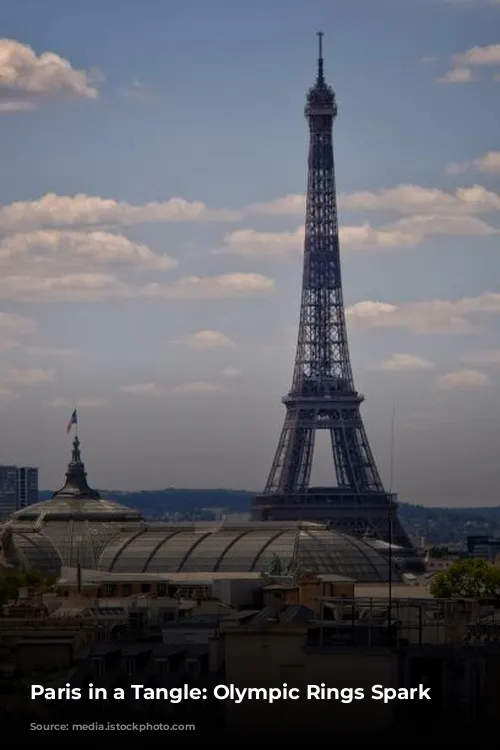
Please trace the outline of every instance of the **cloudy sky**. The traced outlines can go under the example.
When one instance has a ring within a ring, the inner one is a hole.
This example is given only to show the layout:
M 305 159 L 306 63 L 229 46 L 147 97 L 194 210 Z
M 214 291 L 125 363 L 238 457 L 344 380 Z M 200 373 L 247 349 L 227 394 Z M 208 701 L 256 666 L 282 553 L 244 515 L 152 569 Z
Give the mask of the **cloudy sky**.
M 363 413 L 382 475 L 389 484 L 391 414 L 396 409 L 394 488 L 403 500 L 427 504 L 491 504 L 498 503 L 500 428 L 500 2 L 493 0 L 263 0 L 240 4 L 230 0 L 120 1 L 120 8 L 95 0 L 3 0 L 0 48 L 0 135 L 3 146 L 0 191 L 0 461 L 40 466 L 43 488 L 60 483 L 69 449 L 65 426 L 76 400 L 86 461 L 93 485 L 121 489 L 174 486 L 260 489 L 264 485 L 284 415 L 280 400 L 290 385 L 298 315 L 308 132 L 303 113 L 305 92 L 315 76 L 316 30 L 325 31 L 325 70 L 340 103 L 335 136 L 344 281 L 353 364 L 358 388 L 366 397 Z M 312 480 L 333 482 L 333 466 L 320 439 Z

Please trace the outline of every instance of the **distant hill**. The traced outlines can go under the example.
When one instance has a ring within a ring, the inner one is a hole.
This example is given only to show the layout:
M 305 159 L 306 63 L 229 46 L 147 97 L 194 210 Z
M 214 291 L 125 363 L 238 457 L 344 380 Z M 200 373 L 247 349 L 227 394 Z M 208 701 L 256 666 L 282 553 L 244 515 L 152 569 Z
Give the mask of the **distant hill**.
M 218 489 L 196 490 L 170 488 L 161 490 L 129 492 L 110 490 L 101 490 L 102 497 L 114 499 L 123 504 L 139 510 L 146 518 L 157 519 L 179 514 L 189 517 L 200 516 L 202 509 L 222 509 L 227 513 L 244 513 L 249 512 L 252 493 L 245 491 Z M 52 491 L 41 491 L 39 494 L 41 501 L 50 498 Z
M 169 488 L 162 490 L 130 492 L 114 491 L 102 491 L 103 497 L 111 497 L 140 511 L 148 519 L 170 518 L 180 520 L 208 520 L 214 516 L 214 509 L 227 513 L 249 513 L 252 493 L 245 491 L 218 489 L 196 490 Z M 417 537 L 424 536 L 429 543 L 454 543 L 463 542 L 467 535 L 482 534 L 500 536 L 500 507 L 470 508 L 451 508 L 429 507 L 400 503 L 399 514 L 405 527 L 410 534 Z M 40 500 L 48 499 L 53 494 L 49 491 L 40 491 Z

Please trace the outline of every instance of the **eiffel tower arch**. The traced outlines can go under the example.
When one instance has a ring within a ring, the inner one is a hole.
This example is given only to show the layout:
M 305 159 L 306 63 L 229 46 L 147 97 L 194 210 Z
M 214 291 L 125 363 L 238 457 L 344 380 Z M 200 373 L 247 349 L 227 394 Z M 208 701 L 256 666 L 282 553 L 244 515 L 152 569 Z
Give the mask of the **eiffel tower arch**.
M 398 518 L 396 497 L 384 489 L 365 430 L 360 411 L 364 398 L 355 389 L 349 352 L 342 287 L 332 131 L 337 108 L 334 92 L 325 80 L 323 69 L 322 36 L 320 32 L 317 79 L 308 93 L 305 111 L 310 133 L 302 291 L 297 349 L 291 390 L 283 400 L 286 410 L 285 420 L 264 492 L 252 500 L 252 519 L 284 521 L 297 520 L 318 521 L 355 536 L 370 536 L 411 549 L 412 545 Z M 309 487 L 316 435 L 318 430 L 328 430 L 337 481 L 336 487 Z

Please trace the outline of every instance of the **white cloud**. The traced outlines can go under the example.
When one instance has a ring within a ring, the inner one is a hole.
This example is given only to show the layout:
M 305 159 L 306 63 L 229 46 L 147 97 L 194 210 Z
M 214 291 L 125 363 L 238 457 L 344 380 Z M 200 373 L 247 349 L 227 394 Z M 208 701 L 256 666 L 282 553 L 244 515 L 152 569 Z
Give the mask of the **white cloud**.
M 435 216 L 469 215 L 500 212 L 500 195 L 479 185 L 465 188 L 458 188 L 452 193 L 440 189 L 410 184 L 401 184 L 391 188 L 384 188 L 374 191 L 355 191 L 351 193 L 339 195 L 339 204 L 343 211 L 371 211 L 406 214 L 431 214 Z M 287 204 L 282 203 L 285 199 L 268 204 L 276 215 L 303 215 L 305 203 L 304 196 L 293 196 L 294 200 Z M 261 214 L 266 214 L 266 204 L 257 204 Z
M 500 44 L 490 44 L 492 45 L 479 46 L 475 46 L 453 57 L 453 62 L 455 66 L 466 66 L 470 65 L 477 66 L 500 66 Z
M 225 236 L 225 248 L 227 252 L 241 257 L 274 260 L 283 260 L 302 252 L 304 245 L 304 227 L 300 227 L 294 232 L 261 232 L 250 229 L 237 230 Z M 413 247 L 419 243 L 420 237 L 404 231 L 398 227 L 384 227 L 376 230 L 366 223 L 359 226 L 341 226 L 339 230 L 339 237 L 342 247 L 352 249 L 391 249 L 399 247 Z
M 18 269 L 26 267 L 36 275 L 45 271 L 46 267 L 56 265 L 58 269 L 81 267 L 88 270 L 90 265 L 126 264 L 139 266 L 145 269 L 164 270 L 175 268 L 178 262 L 169 257 L 154 254 L 147 245 L 134 243 L 122 235 L 99 231 L 83 232 L 48 230 L 40 230 L 31 232 L 11 235 L 0 240 L 0 266 Z
M 435 386 L 441 390 L 472 390 L 479 389 L 490 386 L 491 382 L 487 375 L 476 370 L 463 369 L 459 371 L 451 372 L 438 377 L 435 381 Z
M 439 78 L 435 79 L 435 83 L 454 84 L 470 83 L 474 80 L 474 76 L 471 67 L 475 67 L 500 66 L 500 44 L 492 44 L 483 46 L 475 46 L 462 53 L 452 56 L 451 61 L 453 66 L 451 70 Z M 490 0 L 490 4 L 498 3 L 498 0 Z
M 140 205 L 135 205 L 121 201 L 83 194 L 72 196 L 60 196 L 49 193 L 34 201 L 17 201 L 0 208 L 0 229 L 6 232 L 22 232 L 29 229 L 62 228 L 104 225 L 115 225 L 128 226 L 141 223 L 185 222 L 200 221 L 230 221 L 240 218 L 239 212 L 212 210 L 201 201 L 190 201 L 175 197 L 163 202 L 152 202 Z
M 192 276 L 182 278 L 170 285 L 161 286 L 152 284 L 146 286 L 146 296 L 156 296 L 180 299 L 225 299 L 249 296 L 256 294 L 269 293 L 274 291 L 274 281 L 265 276 L 255 273 L 234 273 L 217 276 L 199 277 Z
M 429 370 L 434 368 L 434 364 L 428 360 L 416 355 L 406 354 L 402 353 L 400 354 L 396 353 L 387 359 L 373 365 L 372 365 L 370 369 L 375 371 L 390 372 L 407 372 Z
M 224 334 L 220 332 L 209 330 L 202 330 L 185 338 L 182 343 L 186 348 L 201 351 L 211 351 L 223 348 L 234 348 L 235 344 L 231 339 Z
M 229 366 L 223 370 L 221 374 L 223 378 L 228 379 L 236 379 L 240 377 L 241 375 L 241 371 L 233 367 Z
M 24 385 L 29 386 L 34 385 L 52 383 L 56 381 L 55 372 L 52 370 L 45 370 L 37 368 L 24 370 L 16 369 L 11 369 L 4 373 L 0 374 L 0 381 L 17 385 Z
M 436 236 L 485 236 L 495 234 L 499 231 L 477 217 L 451 215 L 425 214 L 406 217 L 388 225 L 376 228 L 367 223 L 357 226 L 341 226 L 339 230 L 339 238 L 342 249 L 361 250 L 375 249 L 388 250 L 400 248 L 413 248 L 419 245 L 425 237 Z M 295 231 L 289 232 L 261 232 L 251 229 L 237 230 L 226 235 L 225 240 L 225 251 L 240 257 L 267 260 L 284 260 L 296 256 L 304 250 L 304 226 Z
M 197 381 L 193 382 L 187 382 L 167 389 L 153 382 L 122 386 L 120 390 L 124 393 L 136 396 L 152 397 L 159 396 L 164 396 L 168 394 L 175 395 L 199 395 L 215 393 L 223 390 L 221 385 L 202 381 Z
M 449 164 L 446 168 L 447 174 L 458 174 L 463 173 L 472 168 L 479 172 L 491 174 L 496 174 L 500 173 L 500 151 L 491 151 L 469 162 L 455 163 Z
M 462 362 L 477 366 L 489 366 L 500 365 L 500 349 L 492 349 L 487 351 L 472 354 L 464 357 Z
M 487 190 L 484 186 L 477 185 L 467 188 L 459 188 L 453 193 L 444 191 L 437 188 L 431 188 L 410 184 L 402 184 L 392 188 L 383 188 L 376 191 L 359 191 L 341 196 L 341 202 L 344 209 L 359 211 L 378 211 L 407 214 L 431 214 L 437 216 L 445 216 L 461 214 L 470 215 L 485 213 L 500 212 L 500 194 Z
M 164 395 L 164 390 L 159 386 L 156 383 L 150 382 L 148 383 L 144 383 L 129 385 L 122 386 L 120 389 L 122 392 L 133 395 L 142 396 L 157 396 Z
M 500 173 L 500 151 L 491 151 L 474 160 L 474 165 L 478 171 L 493 174 Z
M 85 301 L 127 296 L 127 292 L 132 293 L 129 287 L 112 275 L 93 273 L 76 273 L 67 275 L 39 278 L 31 276 L 10 276 L 3 279 L 0 288 L 0 298 L 23 302 Z
M 344 226 L 339 228 L 339 237 L 343 247 L 355 249 L 368 249 L 372 248 L 385 249 L 390 249 L 404 247 L 413 247 L 420 243 L 420 237 L 414 233 L 405 231 L 394 225 L 375 229 L 367 223 L 360 226 Z
M 292 232 L 262 232 L 251 229 L 241 229 L 227 234 L 224 240 L 225 244 L 224 250 L 235 255 L 246 258 L 250 257 L 258 259 L 284 259 L 299 252 L 303 249 L 304 237 L 304 228 L 302 227 Z
M 469 68 L 461 67 L 449 71 L 443 75 L 436 78 L 434 83 L 443 84 L 466 84 L 472 82 L 474 79 L 472 72 Z
M 245 208 L 245 213 L 249 215 L 286 216 L 304 215 L 306 200 L 304 194 L 291 194 L 266 202 L 251 204 Z
M 169 284 L 154 283 L 142 284 L 133 284 L 122 281 L 114 275 L 99 273 L 75 273 L 59 276 L 50 276 L 41 278 L 25 275 L 3 277 L 0 287 L 0 299 L 28 302 L 94 301 L 106 299 L 152 299 L 156 298 L 213 300 L 220 299 L 235 299 L 249 296 L 272 293 L 275 287 L 273 280 L 260 274 L 250 273 L 237 273 L 203 277 L 183 277 Z
M 0 208 L 0 231 L 6 234 L 33 232 L 39 229 L 63 229 L 104 226 L 129 226 L 140 223 L 193 222 L 215 221 L 226 222 L 241 220 L 246 216 L 304 216 L 305 195 L 292 195 L 267 203 L 253 204 L 239 211 L 211 209 L 201 201 L 188 201 L 177 196 L 166 201 L 135 205 L 111 199 L 81 194 L 72 197 L 47 194 L 35 201 L 18 201 Z M 468 188 L 459 188 L 453 194 L 439 189 L 409 184 L 404 184 L 391 188 L 381 189 L 377 191 L 357 191 L 339 196 L 339 204 L 343 210 L 364 211 L 381 211 L 397 213 L 470 214 L 485 212 L 500 212 L 500 196 L 478 185 Z M 243 229 L 233 233 L 234 251 L 244 254 L 246 244 L 254 245 L 257 239 L 251 229 Z M 282 239 L 281 244 L 297 245 L 298 232 L 288 233 L 288 240 Z M 278 247 L 274 247 L 274 253 L 286 252 Z M 345 226 L 342 231 L 349 235 L 349 227 Z M 354 227 L 354 231 L 360 231 L 358 227 Z
M 221 392 L 223 389 L 221 385 L 202 381 L 197 381 L 195 382 L 189 382 L 176 386 L 170 390 L 173 395 L 201 395 Z
M 436 300 L 397 305 L 374 301 L 363 301 L 350 306 L 346 312 L 350 324 L 358 327 L 376 329 L 405 329 L 414 333 L 423 334 L 437 333 L 457 334 L 468 333 L 477 329 L 467 318 L 476 314 L 500 314 L 500 294 L 492 293 L 485 293 L 477 297 L 459 299 L 454 301 Z
M 177 267 L 177 262 L 168 256 L 155 254 L 147 245 L 135 243 L 123 236 L 101 231 L 84 232 L 52 230 L 38 230 L 33 232 L 15 234 L 0 239 L 0 271 L 2 278 L 0 297 L 8 300 L 29 302 L 95 300 L 111 298 L 126 298 L 182 295 L 184 279 L 171 283 L 139 284 L 121 279 L 108 271 L 108 267 L 117 269 L 130 268 L 143 271 L 159 270 L 164 271 Z M 253 275 L 248 284 L 257 285 Z M 239 280 L 242 288 L 245 282 L 244 278 Z M 220 276 L 216 284 L 222 285 Z M 211 283 L 205 280 L 205 287 Z
M 35 108 L 47 100 L 94 99 L 98 97 L 98 90 L 94 87 L 95 79 L 91 73 L 74 69 L 69 61 L 52 52 L 45 52 L 38 56 L 30 46 L 11 39 L 0 39 L 0 111 L 21 111 Z
M 86 398 L 82 398 L 78 399 L 78 408 L 99 408 L 105 405 L 106 401 L 101 398 L 90 397 Z M 74 408 L 74 402 L 66 398 L 58 397 L 44 403 L 44 406 L 51 408 L 65 408 L 70 409 Z
M 399 232 L 404 236 L 417 238 L 421 240 L 426 237 L 439 236 L 486 236 L 497 234 L 498 230 L 477 217 L 471 216 L 435 215 L 429 214 L 411 216 L 401 219 L 392 225 L 393 231 L 395 235 Z

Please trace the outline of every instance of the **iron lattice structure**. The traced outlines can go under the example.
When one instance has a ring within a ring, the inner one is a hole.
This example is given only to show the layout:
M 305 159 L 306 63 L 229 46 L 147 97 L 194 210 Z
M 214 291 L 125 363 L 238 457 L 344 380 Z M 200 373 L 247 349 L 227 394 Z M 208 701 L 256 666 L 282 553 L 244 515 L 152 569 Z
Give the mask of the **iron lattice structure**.
M 366 434 L 359 408 L 364 399 L 355 389 L 349 353 L 342 288 L 332 132 L 337 110 L 334 92 L 325 80 L 323 71 L 322 36 L 320 32 L 317 80 L 308 93 L 305 114 L 310 128 L 303 276 L 300 319 L 295 365 L 291 390 L 283 400 L 287 411 L 284 425 L 264 493 L 253 500 L 253 518 L 264 520 L 315 520 L 329 523 L 342 530 L 358 535 L 372 534 L 382 540 L 394 542 L 408 548 L 411 544 L 395 514 L 395 497 L 385 491 Z M 315 440 L 317 430 L 329 430 L 337 481 L 337 487 L 309 488 Z

